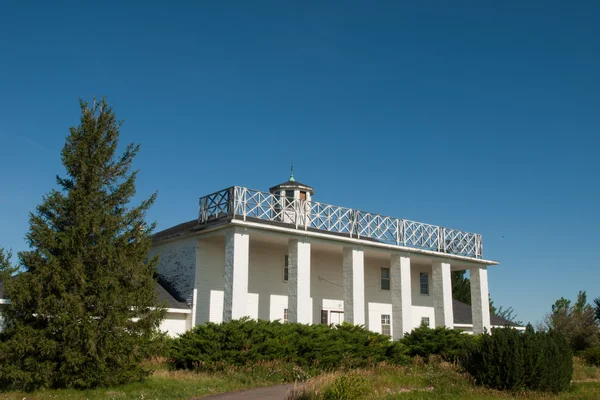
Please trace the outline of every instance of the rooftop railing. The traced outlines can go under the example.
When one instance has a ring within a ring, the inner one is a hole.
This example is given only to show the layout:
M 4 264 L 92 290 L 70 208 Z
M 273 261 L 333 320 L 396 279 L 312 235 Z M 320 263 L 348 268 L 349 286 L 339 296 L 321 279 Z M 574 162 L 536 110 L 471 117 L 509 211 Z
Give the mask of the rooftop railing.
M 200 198 L 199 205 L 199 224 L 205 224 L 219 220 L 244 219 L 259 220 L 284 224 L 288 227 L 301 230 L 317 230 L 362 239 L 368 239 L 388 244 L 422 249 L 482 259 L 482 240 L 481 235 L 418 222 L 381 215 L 323 203 L 285 197 L 241 187 L 234 186 Z

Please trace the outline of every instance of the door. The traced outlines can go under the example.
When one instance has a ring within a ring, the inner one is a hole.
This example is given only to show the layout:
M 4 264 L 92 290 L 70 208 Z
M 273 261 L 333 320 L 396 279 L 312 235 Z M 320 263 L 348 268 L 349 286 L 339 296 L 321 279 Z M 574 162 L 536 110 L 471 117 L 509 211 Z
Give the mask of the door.
M 330 311 L 330 324 L 337 325 L 342 324 L 344 320 L 344 313 L 340 311 Z

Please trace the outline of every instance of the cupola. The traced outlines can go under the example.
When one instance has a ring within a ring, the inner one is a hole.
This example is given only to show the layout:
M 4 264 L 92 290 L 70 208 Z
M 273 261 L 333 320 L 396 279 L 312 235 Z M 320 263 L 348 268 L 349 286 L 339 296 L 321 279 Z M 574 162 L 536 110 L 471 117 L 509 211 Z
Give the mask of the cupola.
M 285 182 L 270 188 L 270 192 L 274 197 L 274 201 L 273 208 L 279 221 L 287 223 L 301 224 L 305 224 L 307 217 L 310 213 L 310 206 L 306 203 L 310 202 L 314 193 L 314 188 L 296 181 L 293 174 L 293 166 L 292 166 L 289 180 Z

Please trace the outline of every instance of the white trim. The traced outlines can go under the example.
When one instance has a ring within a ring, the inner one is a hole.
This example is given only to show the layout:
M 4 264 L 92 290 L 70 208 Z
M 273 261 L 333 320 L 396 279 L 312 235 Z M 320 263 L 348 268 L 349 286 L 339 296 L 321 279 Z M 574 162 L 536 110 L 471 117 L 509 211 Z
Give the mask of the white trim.
M 171 308 L 167 308 L 166 311 L 168 313 L 172 313 L 187 314 L 191 314 L 193 310 L 189 309 Z
M 459 324 L 455 323 L 454 326 L 456 328 L 471 328 L 472 330 L 473 325 L 471 324 Z M 518 326 L 509 326 L 507 327 L 515 329 L 518 330 L 523 331 L 527 328 L 526 327 Z M 501 325 L 491 325 L 491 328 L 504 328 L 507 326 Z

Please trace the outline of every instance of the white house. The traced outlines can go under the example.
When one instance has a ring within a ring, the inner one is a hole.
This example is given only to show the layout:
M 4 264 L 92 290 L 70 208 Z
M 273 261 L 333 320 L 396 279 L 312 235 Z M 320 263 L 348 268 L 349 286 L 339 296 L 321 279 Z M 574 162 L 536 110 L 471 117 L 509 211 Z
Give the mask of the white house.
M 487 267 L 499 264 L 483 258 L 481 236 L 477 234 L 315 202 L 313 187 L 296 182 L 292 175 L 288 182 L 272 187 L 268 193 L 240 187 L 231 187 L 200 198 L 198 218 L 154 234 L 151 255 L 159 255 L 157 297 L 169 311 L 160 328 L 174 336 L 207 321 L 218 323 L 247 316 L 256 319 L 290 321 L 311 324 L 336 324 L 344 321 L 364 325 L 370 330 L 399 338 L 419 325 L 442 326 L 478 333 L 493 326 L 515 325 L 489 313 Z M 472 307 L 452 299 L 451 271 L 470 270 Z M 0 309 L 9 302 L 3 295 L 0 281 Z
M 487 268 L 499 263 L 483 258 L 481 236 L 477 234 L 315 202 L 313 188 L 295 181 L 293 174 L 288 181 L 263 192 L 241 187 L 231 187 L 200 198 L 199 217 L 155 234 L 151 254 L 160 256 L 158 272 L 178 298 L 192 304 L 190 325 L 194 326 L 208 321 L 217 323 L 247 316 L 255 319 L 278 320 L 311 324 L 347 322 L 364 325 L 372 331 L 387 334 L 396 339 L 421 324 L 458 328 L 477 333 L 494 326 L 503 326 L 509 322 L 497 317 L 490 318 Z M 470 270 L 472 307 L 452 300 L 451 271 Z

